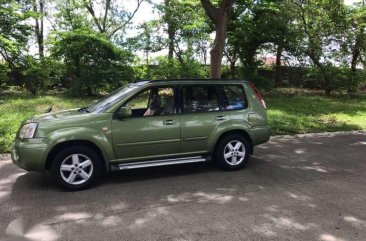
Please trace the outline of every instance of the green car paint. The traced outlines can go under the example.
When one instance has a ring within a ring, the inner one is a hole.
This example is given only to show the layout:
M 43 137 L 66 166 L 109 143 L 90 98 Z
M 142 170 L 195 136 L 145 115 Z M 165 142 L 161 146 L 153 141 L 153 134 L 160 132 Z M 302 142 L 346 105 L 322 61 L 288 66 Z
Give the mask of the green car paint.
M 68 145 L 75 145 L 82 143 L 94 148 L 101 156 L 108 171 L 113 164 L 126 162 L 200 155 L 213 155 L 218 140 L 226 133 L 233 132 L 241 133 L 247 137 L 253 146 L 269 141 L 270 129 L 268 125 L 266 111 L 256 94 L 246 81 L 230 80 L 167 80 L 165 81 L 149 81 L 132 84 L 109 106 L 104 106 L 102 111 L 88 112 L 76 109 L 44 114 L 36 116 L 23 122 L 21 127 L 28 123 L 37 123 L 37 128 L 32 138 L 26 139 L 20 137 L 18 132 L 11 155 L 14 163 L 25 170 L 41 172 L 49 170 L 50 165 L 55 154 L 62 148 Z M 182 113 L 144 117 L 116 118 L 116 114 L 125 103 L 142 91 L 152 87 L 170 87 L 179 88 L 183 86 L 208 85 L 241 85 L 244 89 L 248 108 L 237 110 L 222 110 L 200 113 Z

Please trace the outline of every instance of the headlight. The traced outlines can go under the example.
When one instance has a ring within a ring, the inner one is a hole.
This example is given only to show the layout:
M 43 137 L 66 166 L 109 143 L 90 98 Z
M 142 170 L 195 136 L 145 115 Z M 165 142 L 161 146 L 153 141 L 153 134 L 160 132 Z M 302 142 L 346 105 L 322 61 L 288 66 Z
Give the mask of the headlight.
M 22 126 L 22 127 L 20 131 L 19 136 L 22 139 L 26 139 L 33 138 L 38 124 L 36 123 L 29 123 Z

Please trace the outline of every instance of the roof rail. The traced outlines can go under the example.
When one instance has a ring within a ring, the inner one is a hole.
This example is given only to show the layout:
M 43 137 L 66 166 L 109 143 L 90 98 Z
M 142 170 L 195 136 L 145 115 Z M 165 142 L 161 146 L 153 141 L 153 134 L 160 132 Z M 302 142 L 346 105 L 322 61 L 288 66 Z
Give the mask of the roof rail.
M 232 79 L 216 78 L 212 79 L 194 78 L 183 78 L 179 79 L 162 79 L 148 80 L 138 79 L 133 81 L 133 83 L 144 82 L 154 82 L 171 81 L 221 81 L 244 81 L 241 79 Z

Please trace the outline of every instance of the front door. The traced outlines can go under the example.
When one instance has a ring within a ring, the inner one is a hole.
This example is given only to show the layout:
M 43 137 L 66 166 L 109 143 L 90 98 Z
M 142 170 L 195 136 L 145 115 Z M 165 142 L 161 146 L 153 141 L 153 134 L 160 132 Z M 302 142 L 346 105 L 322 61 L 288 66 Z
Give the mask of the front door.
M 120 120 L 116 119 L 112 120 L 112 134 L 115 151 L 118 161 L 129 161 L 149 159 L 161 159 L 171 157 L 178 157 L 180 154 L 180 116 L 176 114 L 176 109 L 175 87 L 167 87 L 151 87 L 139 93 L 126 102 L 123 106 L 131 106 L 132 114 L 130 118 L 124 118 Z

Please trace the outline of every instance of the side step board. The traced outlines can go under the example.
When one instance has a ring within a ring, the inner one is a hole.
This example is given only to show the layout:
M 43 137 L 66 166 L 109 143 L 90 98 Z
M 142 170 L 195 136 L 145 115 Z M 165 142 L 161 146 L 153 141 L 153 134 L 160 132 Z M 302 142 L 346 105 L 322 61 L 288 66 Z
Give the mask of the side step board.
M 191 163 L 204 162 L 208 160 L 206 159 L 201 156 L 197 156 L 193 157 L 186 157 L 182 158 L 166 159 L 149 161 L 135 162 L 116 164 L 117 170 L 119 170 L 134 169 L 148 167 L 171 165 L 189 163 Z

